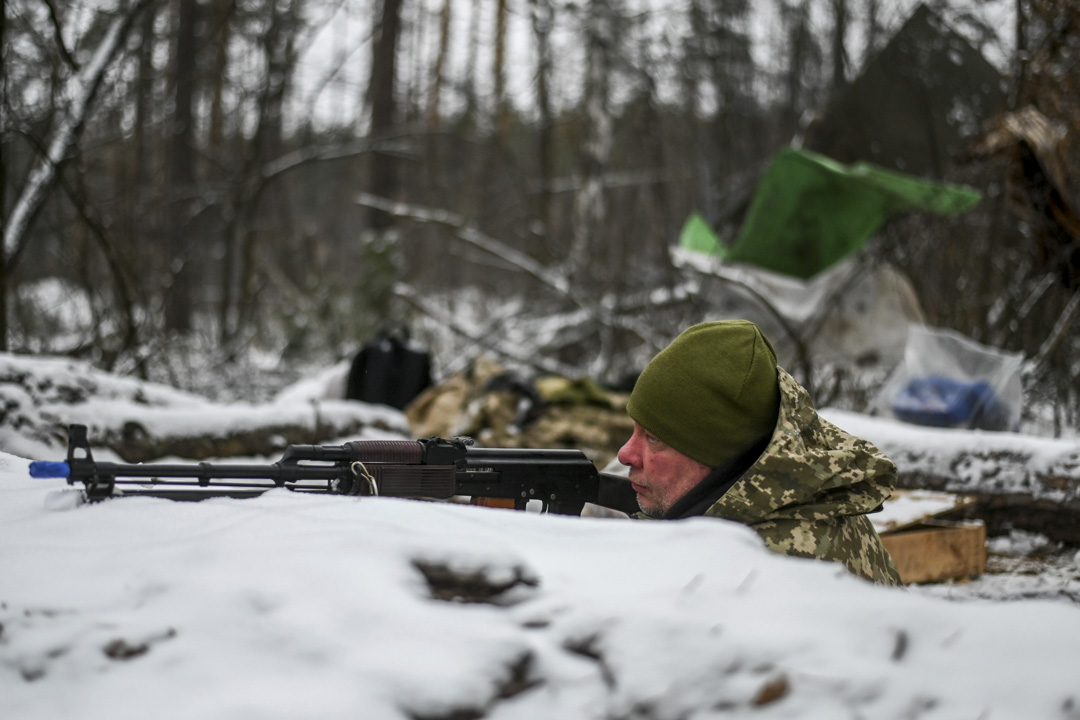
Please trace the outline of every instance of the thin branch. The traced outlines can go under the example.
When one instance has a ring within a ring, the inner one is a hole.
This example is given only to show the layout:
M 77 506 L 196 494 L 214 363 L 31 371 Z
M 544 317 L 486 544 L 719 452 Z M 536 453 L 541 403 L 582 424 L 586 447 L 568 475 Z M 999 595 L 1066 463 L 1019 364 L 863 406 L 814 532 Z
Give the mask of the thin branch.
M 367 138 L 355 141 L 328 146 L 304 146 L 297 150 L 287 153 L 268 162 L 258 175 L 259 182 L 266 182 L 296 168 L 310 163 L 342 159 L 358 156 L 376 149 L 383 150 L 383 143 L 373 142 Z
M 564 297 L 571 298 L 572 294 L 567 279 L 549 270 L 535 259 L 488 236 L 469 224 L 460 216 L 447 211 L 432 209 L 384 199 L 368 193 L 359 193 L 355 199 L 358 204 L 380 210 L 397 217 L 409 219 L 418 222 L 440 225 L 453 229 L 458 238 L 508 262 Z

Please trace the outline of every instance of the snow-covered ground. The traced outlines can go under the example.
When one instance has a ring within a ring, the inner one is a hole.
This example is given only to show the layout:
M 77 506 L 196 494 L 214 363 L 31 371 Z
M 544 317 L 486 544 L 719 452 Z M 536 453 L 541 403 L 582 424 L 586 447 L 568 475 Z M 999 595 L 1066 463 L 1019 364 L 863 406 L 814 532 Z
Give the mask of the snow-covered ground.
M 409 500 L 302 495 L 279 489 L 256 499 L 181 503 L 134 497 L 85 506 L 63 481 L 29 478 L 26 453 L 9 450 L 18 429 L 5 427 L 0 451 L 0 718 L 43 720 L 54 718 L 372 718 L 807 718 L 1080 718 L 1080 605 L 1064 600 L 1028 600 L 1026 589 L 981 586 L 989 575 L 964 585 L 895 589 L 872 586 L 831 565 L 768 554 L 751 530 L 714 519 L 661 523 L 551 516 Z M 65 412 L 59 399 L 35 417 L 25 397 L 5 388 L 6 414 L 18 411 L 35 434 Z M 167 397 L 144 386 L 127 403 L 118 389 L 107 407 L 116 423 Z M 180 397 L 176 423 L 218 425 L 223 407 Z M 993 562 L 1027 562 L 1008 555 L 1039 539 L 1016 534 L 992 541 Z M 1080 556 L 1060 555 L 1058 580 L 1043 581 L 1080 584 Z M 63 452 L 37 433 L 22 446 L 37 449 L 35 459 L 59 459 Z M 292 391 L 280 403 L 308 403 L 313 393 Z M 159 432 L 171 417 L 159 405 L 152 414 Z M 386 415 L 387 410 L 355 405 L 354 412 Z M 888 426 L 874 424 L 869 433 L 888 433 Z M 98 393 L 110 381 L 93 376 Z M 1006 578 L 1024 578 L 1022 566 Z
M 828 564 L 772 556 L 746 528 L 706 519 L 668 524 L 569 518 L 407 500 L 305 496 L 278 490 L 258 499 L 181 503 L 139 497 L 71 508 L 62 481 L 30 480 L 22 460 L 4 454 L 0 461 L 0 712 L 4 718 L 441 718 L 776 717 L 1077 718 L 1080 707 L 1080 608 L 1058 602 L 960 603 L 869 585 Z M 509 588 L 488 603 L 436 600 L 419 567 L 435 565 Z

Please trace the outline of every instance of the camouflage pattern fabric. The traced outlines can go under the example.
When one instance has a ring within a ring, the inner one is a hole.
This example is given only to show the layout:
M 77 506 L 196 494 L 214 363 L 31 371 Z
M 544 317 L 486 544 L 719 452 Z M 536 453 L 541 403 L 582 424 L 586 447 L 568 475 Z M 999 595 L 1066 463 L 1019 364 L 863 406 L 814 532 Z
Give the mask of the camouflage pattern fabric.
M 744 523 L 759 533 L 768 548 L 778 553 L 842 563 L 853 573 L 882 584 L 902 585 L 895 566 L 866 514 L 873 511 L 890 496 L 897 479 L 896 465 L 870 443 L 845 432 L 818 415 L 806 390 L 785 371 L 779 370 L 781 405 L 776 429 L 765 451 L 723 497 L 711 506 L 704 514 Z

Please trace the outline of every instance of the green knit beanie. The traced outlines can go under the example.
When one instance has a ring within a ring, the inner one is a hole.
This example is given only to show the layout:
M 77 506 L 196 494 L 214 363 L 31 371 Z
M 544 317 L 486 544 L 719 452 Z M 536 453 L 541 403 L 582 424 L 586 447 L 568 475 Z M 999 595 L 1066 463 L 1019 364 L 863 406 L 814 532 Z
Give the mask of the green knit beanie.
M 670 447 L 695 460 L 715 468 L 732 460 L 774 429 L 778 414 L 780 399 L 775 351 L 757 326 L 747 320 L 705 322 L 687 329 L 649 363 L 636 382 L 627 406 L 631 418 Z

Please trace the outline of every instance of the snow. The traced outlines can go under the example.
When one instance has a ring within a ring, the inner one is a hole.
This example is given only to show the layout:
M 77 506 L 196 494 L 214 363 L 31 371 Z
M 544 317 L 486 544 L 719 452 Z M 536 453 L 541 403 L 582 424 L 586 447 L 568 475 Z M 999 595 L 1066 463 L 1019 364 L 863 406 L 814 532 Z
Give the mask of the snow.
M 1080 605 L 1080 551 L 1058 548 L 1044 537 L 1014 530 L 1010 535 L 988 539 L 989 555 L 986 574 L 964 583 L 948 583 L 923 585 L 916 588 L 918 592 L 930 596 L 947 598 L 954 601 L 986 600 L 999 601 L 1003 598 L 1014 600 L 1033 598 L 1051 598 L 1064 599 Z M 1042 547 L 1041 551 L 1029 552 L 1032 542 Z
M 108 717 L 112 718 L 441 717 L 463 709 L 487 709 L 490 717 L 705 717 L 720 710 L 764 717 L 1069 717 L 1064 708 L 1080 701 L 1080 609 L 1058 603 L 958 604 L 871 585 L 826 564 L 771 555 L 746 528 L 711 520 L 659 523 L 580 519 L 393 499 L 318 497 L 275 491 L 258 499 L 181 503 L 137 497 L 59 511 L 44 508 L 43 497 L 64 485 L 27 479 L 22 460 L 4 454 L 0 473 L 0 578 L 0 716 L 15 718 Z M 499 605 L 434 601 L 413 562 L 419 560 L 507 574 L 522 567 L 538 584 L 513 590 Z M 530 689 L 501 701 L 500 688 L 518 666 L 525 666 Z M 769 683 L 788 688 L 784 697 L 758 708 L 753 699 Z M 146 650 L 129 658 L 108 656 L 119 647 Z
M 830 564 L 769 554 L 750 529 L 714 519 L 662 522 L 562 517 L 412 500 L 303 495 L 277 489 L 255 499 L 179 503 L 139 496 L 86 505 L 62 480 L 30 479 L 27 459 L 60 459 L 58 447 L 31 458 L 10 452 L 15 431 L 5 427 L 0 454 L 0 717 L 33 720 L 57 718 L 368 718 L 711 718 L 1080 718 L 1080 604 L 1045 600 L 988 600 L 954 586 L 908 589 L 875 587 Z M 69 405 L 71 414 L 145 418 L 157 431 L 184 434 L 198 427 L 220 427 L 254 412 L 144 385 L 84 376 L 102 402 Z M 1060 457 L 1066 444 L 1012 435 L 932 431 L 831 411 L 827 417 L 884 444 L 905 439 L 952 447 L 962 442 L 1021 451 L 1046 464 Z M 446 599 L 429 585 L 422 568 L 435 566 L 510 588 L 482 603 Z M 275 412 L 307 404 L 333 382 L 332 375 L 282 394 Z M 1061 578 L 1080 586 L 1080 555 L 1060 559 Z M 1037 537 L 996 538 L 1000 551 L 1037 546 Z M 81 373 L 80 366 L 46 365 L 50 373 Z M 50 399 L 49 417 L 65 416 L 63 402 Z M 380 414 L 390 410 L 354 403 L 354 412 Z

